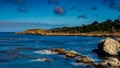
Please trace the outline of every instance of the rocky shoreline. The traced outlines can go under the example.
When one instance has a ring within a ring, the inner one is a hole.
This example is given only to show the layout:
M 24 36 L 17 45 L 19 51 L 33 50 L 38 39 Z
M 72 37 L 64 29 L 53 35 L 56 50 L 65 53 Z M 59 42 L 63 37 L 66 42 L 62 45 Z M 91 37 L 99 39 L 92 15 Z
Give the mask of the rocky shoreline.
M 107 68 L 105 67 L 110 68 L 110 67 L 115 68 L 119 68 L 120 66 L 120 45 L 119 41 L 116 40 L 108 37 L 105 39 L 101 40 L 97 47 L 97 49 L 94 49 L 93 52 L 97 53 L 99 56 L 104 58 L 104 61 L 94 66 L 99 66 L 99 68 Z
M 94 66 L 95 64 L 93 59 L 83 55 L 79 53 L 74 50 L 68 50 L 70 51 L 63 49 L 65 48 L 57 48 L 55 49 L 51 49 L 46 52 L 50 51 L 48 52 L 52 53 L 57 54 L 65 56 L 65 57 L 70 59 L 74 59 L 76 63 L 82 63 L 86 65 L 87 66 Z M 48 62 L 50 62 L 52 61 L 48 58 L 44 58 L 45 60 L 43 61 Z M 38 58 L 38 60 L 44 59 L 42 58 Z M 46 60 L 47 60 L 48 61 L 46 61 Z
M 49 30 L 35 29 L 30 29 L 32 30 L 27 30 L 23 32 L 16 32 L 16 34 L 31 34 L 36 35 L 49 36 L 90 36 L 103 37 L 120 37 L 120 33 L 113 33 L 101 32 L 97 32 L 83 33 L 75 33 L 61 32 L 53 32 Z
M 98 63 L 94 62 L 94 60 L 77 52 L 74 50 L 70 50 L 68 51 L 63 48 L 58 48 L 56 49 L 52 48 L 54 49 L 50 49 L 50 52 L 56 53 L 62 55 L 66 56 L 64 57 L 75 59 L 75 62 L 78 63 L 82 63 L 86 65 L 87 67 L 96 68 L 111 68 L 109 67 L 115 68 L 119 68 L 120 66 L 120 44 L 118 40 L 119 39 L 113 39 L 109 37 L 113 36 L 111 37 L 117 37 L 118 34 L 119 37 L 119 33 L 118 32 L 116 36 L 116 34 L 98 34 L 92 33 L 94 34 L 86 33 L 55 33 L 50 31 L 42 30 L 28 30 L 24 32 L 19 32 L 16 34 L 32 34 L 36 35 L 51 36 L 56 36 L 54 35 L 59 36 L 99 36 L 99 37 L 103 36 L 108 38 L 101 40 L 96 49 L 93 50 L 94 53 L 98 54 L 98 56 L 103 58 L 104 60 Z M 50 62 L 52 61 L 48 58 L 44 58 L 45 60 L 45 62 Z M 40 59 L 42 58 L 37 58 Z
M 74 50 L 66 50 L 63 48 L 56 48 L 54 49 L 55 48 L 51 49 L 47 50 L 48 51 L 43 51 L 44 53 L 48 52 L 53 54 L 57 54 L 65 56 L 67 58 L 74 59 L 76 64 L 77 62 L 78 64 L 81 63 L 86 65 L 86 67 L 91 68 L 120 68 L 120 53 L 119 55 L 120 51 L 120 43 L 118 41 L 108 37 L 108 38 L 101 40 L 99 44 L 98 43 L 98 48 L 93 50 L 93 52 L 97 53 L 98 55 L 99 56 L 104 59 L 103 61 L 99 62 L 93 62 L 95 61 L 91 58 L 87 56 L 82 55 L 81 53 L 77 52 Z M 52 61 L 48 58 L 38 58 L 38 60 L 44 60 L 46 62 L 50 62 Z

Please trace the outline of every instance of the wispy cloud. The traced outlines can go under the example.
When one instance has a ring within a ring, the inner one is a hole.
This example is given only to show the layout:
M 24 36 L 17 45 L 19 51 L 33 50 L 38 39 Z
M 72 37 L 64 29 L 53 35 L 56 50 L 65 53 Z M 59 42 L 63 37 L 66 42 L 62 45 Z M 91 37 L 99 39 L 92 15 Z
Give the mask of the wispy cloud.
M 52 28 L 63 27 L 67 25 L 63 24 L 51 24 L 41 23 L 27 22 L 6 22 L 0 21 L 0 32 L 10 32 L 23 31 L 27 29 L 35 29 L 33 28 L 38 29 L 47 29 Z
M 88 19 L 87 15 L 84 14 L 82 15 L 77 16 L 77 18 L 79 18 Z
M 53 24 L 41 23 L 27 22 L 6 22 L 0 21 L 0 28 L 3 27 L 49 27 L 47 28 L 52 27 L 57 27 L 66 26 L 63 24 Z

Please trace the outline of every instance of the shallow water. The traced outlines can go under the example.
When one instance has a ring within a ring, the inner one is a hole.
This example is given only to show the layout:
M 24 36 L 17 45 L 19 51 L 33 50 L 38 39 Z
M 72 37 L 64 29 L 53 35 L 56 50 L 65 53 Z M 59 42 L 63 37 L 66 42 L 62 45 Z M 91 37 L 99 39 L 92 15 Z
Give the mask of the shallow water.
M 77 36 L 48 36 L 30 35 L 23 35 L 11 33 L 0 33 L 0 68 L 50 68 L 48 67 L 55 68 L 83 68 L 86 66 L 83 64 L 79 64 L 75 63 L 75 59 L 66 58 L 65 56 L 56 54 L 57 53 L 52 53 L 43 50 L 47 50 L 51 48 L 59 48 L 61 47 L 66 49 L 67 50 L 75 50 L 83 55 L 84 55 L 88 56 L 92 58 L 97 62 L 101 61 L 102 59 L 98 57 L 95 53 L 92 52 L 93 49 L 97 47 L 97 45 L 101 39 L 104 39 L 100 37 L 87 37 L 81 36 L 83 37 Z M 42 60 L 37 60 L 37 58 L 48 58 L 52 60 L 51 62 L 45 62 Z M 44 52 L 48 52 L 47 54 Z

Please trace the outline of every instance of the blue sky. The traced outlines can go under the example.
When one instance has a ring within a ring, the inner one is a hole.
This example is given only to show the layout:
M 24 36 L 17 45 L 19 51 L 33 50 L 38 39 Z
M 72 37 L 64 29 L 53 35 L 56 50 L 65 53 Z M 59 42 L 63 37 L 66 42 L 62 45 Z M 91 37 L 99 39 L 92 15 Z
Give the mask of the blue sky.
M 120 0 L 4 0 L 0 0 L 0 30 L 1 32 L 13 31 L 22 31 L 28 28 L 44 28 L 42 29 L 58 27 L 69 26 L 78 26 L 84 24 L 89 24 L 93 22 L 93 21 L 97 21 L 101 22 L 107 20 L 107 19 L 111 19 L 113 20 L 119 17 L 120 15 Z M 54 12 L 54 10 L 56 7 L 57 6 L 63 9 L 64 10 L 64 14 L 63 15 L 59 15 Z M 26 8 L 21 11 L 20 12 L 21 8 Z M 51 1 L 50 2 L 50 3 L 47 2 Z M 57 3 L 55 2 L 57 1 Z M 32 24 L 34 25 L 31 25 Z

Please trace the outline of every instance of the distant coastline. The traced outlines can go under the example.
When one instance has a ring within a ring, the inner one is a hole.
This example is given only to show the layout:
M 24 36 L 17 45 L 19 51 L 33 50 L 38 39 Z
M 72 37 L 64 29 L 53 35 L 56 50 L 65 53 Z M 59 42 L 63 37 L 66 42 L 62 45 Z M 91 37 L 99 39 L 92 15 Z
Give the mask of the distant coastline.
M 36 35 L 49 36 L 91 36 L 104 37 L 119 37 L 120 35 L 120 33 L 97 33 L 93 32 L 89 33 L 61 33 L 57 32 L 59 33 L 51 32 L 43 32 L 40 30 L 36 30 L 38 31 L 33 30 L 29 31 L 31 30 L 27 30 L 23 32 L 16 32 L 16 34 L 31 34 Z
M 105 37 L 120 37 L 120 29 L 119 31 L 120 27 L 119 28 L 120 24 L 120 20 L 118 19 L 117 19 L 113 21 L 111 20 L 107 20 L 104 22 L 100 23 L 96 21 L 91 24 L 79 26 L 73 27 L 69 27 L 57 28 L 47 29 L 49 30 L 41 29 L 27 29 L 26 31 L 22 32 L 16 32 L 16 34 L 31 34 L 36 35 L 51 36 L 90 36 Z

